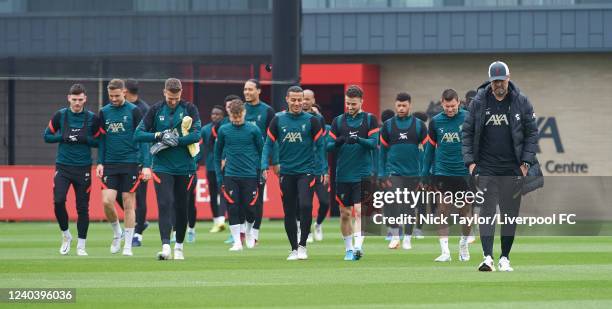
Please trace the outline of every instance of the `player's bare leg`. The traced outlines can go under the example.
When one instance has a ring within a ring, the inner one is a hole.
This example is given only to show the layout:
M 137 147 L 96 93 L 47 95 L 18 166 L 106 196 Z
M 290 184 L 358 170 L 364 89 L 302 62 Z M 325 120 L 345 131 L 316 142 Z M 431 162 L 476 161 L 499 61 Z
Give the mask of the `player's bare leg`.
M 133 237 L 135 225 L 135 216 L 136 194 L 133 192 L 123 192 L 122 196 L 124 204 L 124 219 L 125 237 L 126 241 L 124 243 L 123 255 L 130 256 L 132 255 L 132 242 L 130 241 Z
M 451 261 L 451 257 L 448 243 L 449 229 L 448 225 L 443 223 L 438 225 L 438 231 L 439 241 L 441 249 L 441 255 L 433 261 L 440 262 L 447 262 Z M 443 203 L 439 203 L 437 209 L 436 216 L 438 217 L 442 216 L 448 218 L 450 213 L 450 205 L 445 204 Z
M 469 238 L 471 231 L 471 225 L 467 224 L 462 224 L 462 233 L 459 244 L 459 261 L 470 261 L 469 244 L 470 243 Z M 467 204 L 459 209 L 459 213 L 462 218 L 468 218 L 471 214 L 471 205 Z
M 353 244 L 353 232 L 352 217 L 351 219 L 352 213 L 352 208 L 348 207 L 342 207 L 341 205 L 340 210 L 341 232 L 344 240 L 345 246 L 345 260 L 353 260 L 354 249 Z
M 117 194 L 117 190 L 107 189 L 103 189 L 102 192 L 102 202 L 104 206 L 104 211 L 107 219 L 111 224 L 113 231 L 114 235 L 113 240 L 111 244 L 110 250 L 112 254 L 118 253 L 120 249 L 121 241 L 121 235 L 122 233 L 117 214 L 115 207 L 115 202 Z
M 362 235 L 361 224 L 361 203 L 356 203 L 353 208 L 354 208 L 355 212 L 354 211 L 355 219 L 355 223 L 353 227 L 354 236 L 355 240 L 355 256 L 356 260 L 359 260 L 363 254 L 363 248 L 362 250 L 364 240 L 364 236 Z

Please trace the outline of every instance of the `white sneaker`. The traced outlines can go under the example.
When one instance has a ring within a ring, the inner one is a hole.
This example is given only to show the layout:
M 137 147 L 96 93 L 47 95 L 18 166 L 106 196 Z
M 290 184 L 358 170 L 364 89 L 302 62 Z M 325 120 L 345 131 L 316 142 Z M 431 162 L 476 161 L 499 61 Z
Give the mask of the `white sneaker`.
M 413 232 L 413 233 L 415 237 L 415 239 L 424 239 L 425 237 L 422 230 L 417 228 L 415 228 Z
M 255 239 L 251 233 L 246 233 L 245 235 L 245 239 L 246 247 L 250 249 L 255 247 Z M 241 246 L 240 245 L 242 251 L 242 244 Z
M 508 257 L 501 257 L 498 263 L 498 265 L 499 271 L 508 272 L 512 272 L 513 270 L 513 269 L 510 264 L 510 261 L 506 258 Z
M 298 251 L 296 250 L 292 250 L 286 260 L 289 261 L 298 260 Z
M 399 236 L 393 236 L 388 246 L 389 249 L 398 249 L 400 246 L 400 240 Z
M 234 242 L 232 246 L 229 250 L 230 251 L 242 251 L 243 249 L 242 243 L 240 242 Z
M 86 248 L 77 248 L 77 255 L 80 256 L 88 256 L 88 254 L 85 249 Z
M 124 248 L 122 254 L 124 256 L 133 256 L 133 253 L 131 248 Z
M 119 252 L 121 247 L 121 237 L 114 237 L 110 247 L 110 250 L 111 254 L 115 254 Z
M 71 244 L 72 238 L 70 237 L 63 236 L 62 243 L 61 248 L 60 246 L 59 253 L 62 255 L 67 255 L 70 251 Z
M 450 253 L 445 253 L 447 252 L 443 253 L 433 261 L 437 262 L 449 262 L 451 261 L 451 257 Z
M 174 248 L 174 260 L 182 260 L 186 259 L 184 257 L 183 249 L 179 248 Z
M 481 264 L 479 265 L 478 270 L 484 272 L 494 272 L 495 270 L 493 258 L 490 256 L 486 256 Z
M 402 244 L 402 248 L 405 250 L 409 250 L 412 249 L 410 236 L 404 236 Z
M 314 241 L 313 237 L 313 233 L 309 233 L 309 235 L 307 239 L 307 243 L 313 243 Z
M 172 259 L 170 244 L 165 244 L 163 245 L 162 246 L 162 251 L 157 253 L 157 258 L 160 260 L 168 260 Z
M 303 246 L 299 246 L 297 252 L 297 258 L 300 260 L 304 260 L 308 259 L 307 251 L 306 247 Z
M 469 261 L 470 259 L 469 246 L 469 242 L 467 241 L 464 242 L 460 241 L 459 248 L 459 260 L 462 261 Z
M 314 236 L 314 240 L 318 241 L 322 241 L 323 240 L 323 236 L 322 225 L 315 224 Z

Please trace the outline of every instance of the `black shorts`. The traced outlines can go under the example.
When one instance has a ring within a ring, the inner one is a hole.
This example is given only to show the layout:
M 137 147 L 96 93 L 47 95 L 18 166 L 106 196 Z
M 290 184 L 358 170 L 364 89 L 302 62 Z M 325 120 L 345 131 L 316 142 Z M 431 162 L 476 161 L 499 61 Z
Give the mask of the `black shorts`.
M 361 182 L 337 182 L 335 187 L 336 191 L 336 200 L 340 207 L 350 207 L 356 204 L 361 203 Z
M 470 190 L 469 181 L 469 176 L 434 176 L 433 180 L 435 188 L 439 191 L 444 192 L 450 192 L 455 193 L 461 191 L 465 192 Z
M 137 164 L 108 164 L 104 166 L 104 172 L 102 180 L 103 189 L 108 189 L 115 190 L 118 192 L 127 192 L 132 193 L 136 191 L 140 182 L 140 170 Z

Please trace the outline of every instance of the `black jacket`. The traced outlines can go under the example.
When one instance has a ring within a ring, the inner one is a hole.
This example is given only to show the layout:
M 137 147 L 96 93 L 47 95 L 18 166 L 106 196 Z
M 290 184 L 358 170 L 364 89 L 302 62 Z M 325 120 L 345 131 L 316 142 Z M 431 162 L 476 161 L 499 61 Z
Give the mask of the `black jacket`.
M 533 110 L 533 107 L 526 96 L 522 94 L 517 86 L 512 82 L 509 83 L 510 108 L 508 116 L 517 166 L 525 162 L 531 165 L 528 176 L 539 176 L 527 178 L 524 189 L 530 189 L 526 193 L 535 190 L 543 185 L 542 173 L 536 155 L 538 139 L 538 131 L 536 121 L 536 116 Z M 466 117 L 462 129 L 462 139 L 463 143 L 462 150 L 464 162 L 468 166 L 475 162 L 478 166 L 480 150 L 479 146 L 482 132 L 484 127 L 485 110 L 487 95 L 492 91 L 490 82 L 486 82 L 478 88 L 478 92 L 471 102 L 469 113 Z M 532 182 L 537 180 L 537 184 Z

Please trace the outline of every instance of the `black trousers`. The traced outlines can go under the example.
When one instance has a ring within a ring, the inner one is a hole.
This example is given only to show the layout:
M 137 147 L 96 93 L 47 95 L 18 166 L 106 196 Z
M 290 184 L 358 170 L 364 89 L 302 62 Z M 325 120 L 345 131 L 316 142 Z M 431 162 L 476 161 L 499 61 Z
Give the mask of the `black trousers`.
M 176 222 L 174 226 L 176 232 L 176 239 L 177 243 L 183 243 L 185 236 L 187 225 L 188 186 L 190 179 L 195 175 L 174 175 L 163 173 L 156 173 L 155 182 L 155 188 L 157 197 L 159 218 L 158 222 L 162 244 L 170 244 L 170 237 L 173 226 L 173 215 Z
M 197 179 L 194 173 L 190 178 L 188 184 L 187 191 L 188 189 L 187 198 L 187 220 L 189 228 L 194 228 L 197 220 L 197 211 L 195 201 L 195 187 L 197 184 Z M 173 230 L 176 230 L 175 225 L 176 227 L 176 217 L 174 213 L 175 212 L 171 212 L 171 219 Z
M 266 182 L 259 177 L 257 178 L 260 178 L 258 182 L 258 189 L 260 193 L 254 206 L 255 206 L 255 222 L 253 228 L 256 229 L 260 229 L 261 224 L 263 219 L 264 193 Z M 258 171 L 258 175 L 262 174 L 260 173 L 262 172 Z
M 300 221 L 301 238 L 298 245 L 306 246 L 306 242 L 309 235 L 312 222 L 312 203 L 314 188 L 316 180 L 314 175 L 306 174 L 298 175 L 280 175 L 280 183 L 284 214 L 284 224 L 288 239 L 292 250 L 298 249 L 297 228 L 297 218 L 299 213 Z
M 226 201 L 229 214 L 229 224 L 234 225 L 241 224 L 245 220 L 250 223 L 253 223 L 256 219 L 256 202 L 261 193 L 258 188 L 259 188 L 258 182 L 256 178 L 249 178 L 226 176 L 223 179 L 223 184 L 222 191 Z
M 330 196 L 329 183 L 326 187 L 321 180 L 321 176 L 316 176 L 316 180 L 315 184 L 314 191 L 317 196 L 319 203 L 319 207 L 316 222 L 318 225 L 322 224 L 326 217 L 329 211 L 330 205 Z
M 56 172 L 53 180 L 54 182 L 53 192 L 54 198 L 54 212 L 58 223 L 62 231 L 68 230 L 69 226 L 68 222 L 69 220 L 66 208 L 66 197 L 71 184 L 75 192 L 77 215 L 78 215 L 77 222 L 78 238 L 86 239 L 89 225 L 89 204 L 91 185 L 91 166 L 69 166 L 60 164 L 56 164 Z
M 213 217 L 214 218 L 224 216 L 225 211 L 221 211 L 221 207 L 218 202 L 218 198 L 219 190 L 216 177 L 216 171 L 207 171 L 207 178 L 210 200 L 210 205 Z
M 513 170 L 508 173 L 504 173 L 504 175 L 512 175 L 513 172 L 516 176 L 480 176 L 478 180 L 478 185 L 480 189 L 484 191 L 484 202 L 480 210 L 480 216 L 488 219 L 489 224 L 479 224 L 480 236 L 484 255 L 493 256 L 493 248 L 496 222 L 492 222 L 493 218 L 497 211 L 497 205 L 499 205 L 500 217 L 502 220 L 506 217 L 511 218 L 516 218 L 519 214 L 521 199 L 522 198 L 521 191 L 524 179 L 520 174 L 520 170 L 516 171 Z M 516 230 L 516 224 L 504 224 L 501 228 L 501 255 L 508 258 L 512 247 Z
M 194 228 L 197 220 L 197 211 L 195 201 L 196 198 L 195 193 L 195 188 L 197 184 L 197 178 L 195 174 L 193 176 L 192 175 L 188 184 L 188 211 L 187 215 L 188 219 L 188 227 L 190 228 Z
M 147 193 L 148 181 L 146 182 L 141 182 L 136 192 L 136 207 L 135 211 L 136 217 L 136 222 L 135 233 L 142 234 L 144 230 L 146 220 L 147 208 Z

